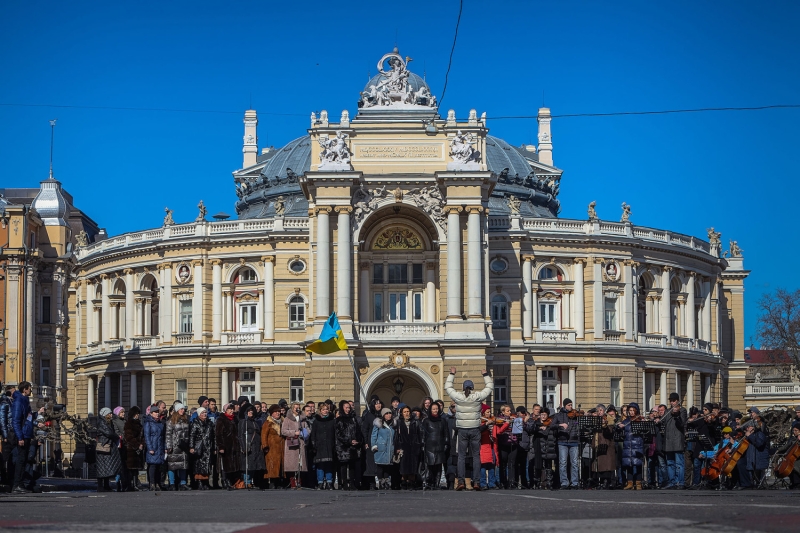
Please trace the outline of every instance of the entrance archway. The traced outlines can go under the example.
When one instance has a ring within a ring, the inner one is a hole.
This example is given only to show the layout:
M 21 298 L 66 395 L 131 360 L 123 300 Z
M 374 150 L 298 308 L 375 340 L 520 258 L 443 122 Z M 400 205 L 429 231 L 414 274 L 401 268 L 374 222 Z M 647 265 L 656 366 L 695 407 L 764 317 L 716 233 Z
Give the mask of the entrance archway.
M 438 397 L 438 388 L 431 378 L 421 370 L 412 368 L 387 368 L 376 370 L 363 384 L 363 390 L 367 391 L 366 398 L 370 398 L 373 394 L 377 394 L 384 406 L 388 406 L 393 396 L 398 395 L 402 402 L 412 407 L 419 406 L 425 396 L 430 396 L 435 399 Z M 400 393 L 396 392 L 399 387 Z

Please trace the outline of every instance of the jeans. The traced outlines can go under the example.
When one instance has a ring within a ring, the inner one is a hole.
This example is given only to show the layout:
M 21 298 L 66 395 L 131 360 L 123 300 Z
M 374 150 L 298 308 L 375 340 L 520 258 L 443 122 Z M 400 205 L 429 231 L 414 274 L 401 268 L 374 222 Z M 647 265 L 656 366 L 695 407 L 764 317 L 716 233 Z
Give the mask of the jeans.
M 324 480 L 329 483 L 333 483 L 333 462 L 329 461 L 324 462 L 320 462 L 316 463 L 316 472 L 317 484 L 322 484 Z
M 31 439 L 24 439 L 24 446 L 15 445 L 13 452 L 14 464 L 15 469 L 14 474 L 13 488 L 20 487 L 25 487 L 28 481 L 28 476 L 27 461 L 28 455 L 31 445 Z
M 482 464 L 480 471 L 480 484 L 481 488 L 493 488 L 497 486 L 497 480 L 495 474 L 495 469 L 494 465 L 489 465 L 487 464 L 485 468 Z M 486 477 L 488 473 L 488 484 L 487 486 Z
M 664 452 L 660 452 L 655 455 L 658 461 L 657 470 L 657 476 L 659 485 L 665 486 L 670 484 L 670 480 L 667 460 L 666 456 Z
M 465 478 L 467 450 L 469 449 L 472 455 L 473 477 L 480 472 L 480 432 L 478 428 L 458 428 L 458 464 L 457 468 L 459 484 L 465 484 Z
M 703 467 L 704 461 L 698 457 L 693 460 L 693 480 L 692 485 L 696 486 L 700 484 L 702 480 L 701 474 L 701 470 Z
M 685 486 L 685 461 L 683 451 L 679 452 L 666 452 L 668 475 L 667 473 L 668 481 L 668 485 L 683 487 Z
M 579 483 L 579 448 L 577 444 L 573 446 L 558 444 L 559 460 L 559 470 L 561 486 L 565 487 L 570 485 L 567 475 L 567 463 L 569 459 L 571 468 L 570 477 L 572 482 L 572 486 L 577 487 Z

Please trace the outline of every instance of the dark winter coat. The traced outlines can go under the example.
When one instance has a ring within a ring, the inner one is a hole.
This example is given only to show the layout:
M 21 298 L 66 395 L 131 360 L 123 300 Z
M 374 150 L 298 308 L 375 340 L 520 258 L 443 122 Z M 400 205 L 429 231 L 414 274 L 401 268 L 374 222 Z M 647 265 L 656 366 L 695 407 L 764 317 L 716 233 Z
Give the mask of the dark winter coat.
M 593 465 L 594 472 L 610 472 L 615 470 L 617 465 L 617 457 L 613 426 L 608 426 L 594 434 L 594 448 L 597 460 Z
M 359 426 L 355 416 L 351 413 L 350 415 L 340 414 L 336 419 L 335 423 L 336 455 L 339 462 L 350 462 L 358 459 L 364 444 L 364 440 Z M 357 444 L 351 444 L 355 440 Z
M 576 418 L 574 419 L 569 418 L 568 413 L 564 408 L 561 408 L 558 413 L 554 416 L 551 425 L 556 433 L 558 444 L 567 445 L 579 445 L 579 433 L 578 422 Z M 564 423 L 569 426 L 565 429 L 559 425 Z
M 142 425 L 143 429 L 145 444 L 145 460 L 147 464 L 159 465 L 165 463 L 165 423 L 159 420 L 155 420 L 148 415 L 143 421 Z
M 166 448 L 168 452 L 167 461 L 169 471 L 174 471 L 188 469 L 189 463 L 189 458 L 188 454 L 189 448 L 189 428 L 188 417 L 184 416 L 175 423 L 173 423 L 171 418 L 167 420 L 166 427 Z
M 261 429 L 258 422 L 255 418 L 245 418 L 239 420 L 238 427 L 238 438 L 240 449 L 240 461 L 239 470 L 244 471 L 253 472 L 265 469 L 265 464 L 263 452 L 261 446 Z M 256 410 L 250 406 L 253 411 Z
M 114 415 L 111 422 L 114 429 L 118 437 L 124 440 L 124 431 L 125 419 L 120 418 L 116 415 Z
M 769 450 L 769 439 L 765 433 L 758 428 L 748 438 L 749 446 L 745 453 L 744 460 L 746 470 L 764 470 L 768 468 L 770 459 Z
M 558 458 L 558 445 L 555 428 L 552 426 L 556 422 L 552 422 L 547 426 L 536 425 L 535 434 L 535 440 L 538 440 L 541 460 L 554 460 Z
M 677 415 L 673 415 L 673 410 L 669 408 L 661 420 L 664 430 L 664 446 L 663 451 L 667 453 L 679 452 L 683 452 L 685 448 L 685 432 L 687 421 L 687 412 L 682 406 Z
M 399 465 L 399 473 L 402 475 L 414 475 L 418 474 L 422 444 L 422 435 L 420 421 L 412 418 L 408 423 L 402 419 L 398 421 L 395 434 L 395 451 L 403 451 Z
M 687 421 L 687 427 L 693 428 L 697 430 L 699 439 L 692 447 L 692 453 L 693 459 L 700 459 L 700 452 L 712 450 L 716 442 L 716 437 L 714 429 L 710 424 L 706 422 L 704 418 L 700 417 L 692 421 Z M 705 443 L 707 439 L 712 445 L 710 447 Z M 699 437 L 705 435 L 705 439 Z
M 447 421 L 440 416 L 435 417 L 431 415 L 422 422 L 422 438 L 425 463 L 430 466 L 443 464 L 446 462 L 449 451 L 450 444 L 448 426 Z
M 624 467 L 635 466 L 640 466 L 643 464 L 644 452 L 644 444 L 642 436 L 633 434 L 631 430 L 631 424 L 630 419 L 625 419 L 622 423 L 624 426 L 624 436 L 622 452 L 622 464 Z
M 236 418 L 230 420 L 223 414 L 216 419 L 215 430 L 216 449 L 218 452 L 222 469 L 225 473 L 233 473 L 239 471 L 240 461 L 240 447 L 237 433 Z M 224 453 L 220 452 L 222 449 Z
M 13 401 L 11 409 L 11 425 L 14 431 L 17 440 L 32 439 L 34 435 L 33 420 L 29 397 L 25 396 L 18 390 L 12 394 Z
M 103 418 L 99 418 L 97 426 L 97 443 L 100 445 L 110 444 L 110 453 L 96 453 L 96 478 L 102 478 L 111 477 L 121 473 L 122 469 L 122 464 L 119 452 L 119 439 L 112 424 Z
M 269 416 L 262 426 L 261 437 L 262 452 L 265 456 L 265 468 L 264 479 L 273 479 L 282 477 L 282 473 L 284 446 L 284 439 L 281 435 L 281 419 L 276 420 Z
M 190 449 L 194 449 L 192 456 L 195 474 L 206 476 L 210 475 L 215 448 L 214 423 L 208 418 L 204 421 L 197 417 L 191 424 L 189 441 Z
M 310 440 L 314 455 L 314 463 L 330 462 L 334 460 L 336 453 L 335 418 L 330 414 L 324 418 L 318 414 L 314 415 L 314 420 L 311 431 Z
M 11 396 L 4 393 L 0 393 L 0 438 L 7 439 L 10 443 L 14 440 L 13 436 L 12 415 L 12 400 Z
M 379 417 L 379 413 L 375 412 L 373 403 L 363 414 L 361 428 L 363 441 L 368 444 L 370 443 L 375 419 Z M 366 447 L 363 476 L 368 477 L 372 477 L 377 476 L 376 462 L 374 457 L 374 453 L 370 446 Z
M 124 437 L 126 449 L 126 468 L 130 470 L 137 470 L 142 469 L 143 465 L 144 454 L 147 453 L 145 449 L 140 450 L 139 447 L 145 444 L 143 424 L 140 421 L 129 416 L 129 419 L 125 422 L 124 429 Z

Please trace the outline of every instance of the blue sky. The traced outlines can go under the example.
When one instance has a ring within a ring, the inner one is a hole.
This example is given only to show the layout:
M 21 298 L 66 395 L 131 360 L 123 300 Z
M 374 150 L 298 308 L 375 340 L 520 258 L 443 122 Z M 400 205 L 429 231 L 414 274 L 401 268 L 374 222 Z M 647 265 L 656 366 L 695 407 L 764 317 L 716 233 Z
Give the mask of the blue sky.
M 235 198 L 231 172 L 242 165 L 242 114 L 251 104 L 259 113 L 259 145 L 277 147 L 305 133 L 310 112 L 327 109 L 334 118 L 345 108 L 355 114 L 358 94 L 380 57 L 397 43 L 402 54 L 415 58 L 410 69 L 426 76 L 434 94 L 441 95 L 458 9 L 457 0 L 402 4 L 402 9 L 378 2 L 0 2 L 0 121 L 0 187 L 33 187 L 48 175 L 49 119 L 58 118 L 54 171 L 78 204 L 112 235 L 160 225 L 165 204 L 174 209 L 176 221 L 191 221 L 202 198 L 212 212 L 234 213 Z M 535 115 L 543 100 L 557 114 L 785 104 L 800 104 L 800 2 L 482 2 L 466 0 L 444 105 L 464 118 L 472 107 L 487 114 L 492 133 L 516 145 L 536 141 L 536 120 L 491 120 L 505 115 Z M 621 201 L 631 203 L 633 223 L 705 237 L 711 225 L 744 248 L 746 267 L 753 270 L 746 283 L 746 341 L 754 337 L 757 299 L 766 291 L 800 285 L 791 271 L 800 261 L 793 213 L 800 190 L 797 154 L 800 109 L 643 116 L 553 119 L 554 160 L 565 172 L 561 190 L 562 218 L 585 218 L 587 203 L 596 199 L 600 217 L 618 221 Z M 195 112 L 36 107 L 42 104 L 203 111 Z

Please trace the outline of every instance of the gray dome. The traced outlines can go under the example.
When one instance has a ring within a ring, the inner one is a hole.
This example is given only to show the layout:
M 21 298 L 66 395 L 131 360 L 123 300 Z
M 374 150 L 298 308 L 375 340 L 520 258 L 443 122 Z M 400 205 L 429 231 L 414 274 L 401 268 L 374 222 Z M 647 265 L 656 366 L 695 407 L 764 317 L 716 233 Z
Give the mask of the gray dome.
M 41 182 L 40 190 L 36 197 L 33 201 L 32 206 L 37 212 L 43 221 L 45 226 L 69 226 L 66 220 L 69 216 L 69 207 L 62 194 L 60 182 L 51 177 Z

